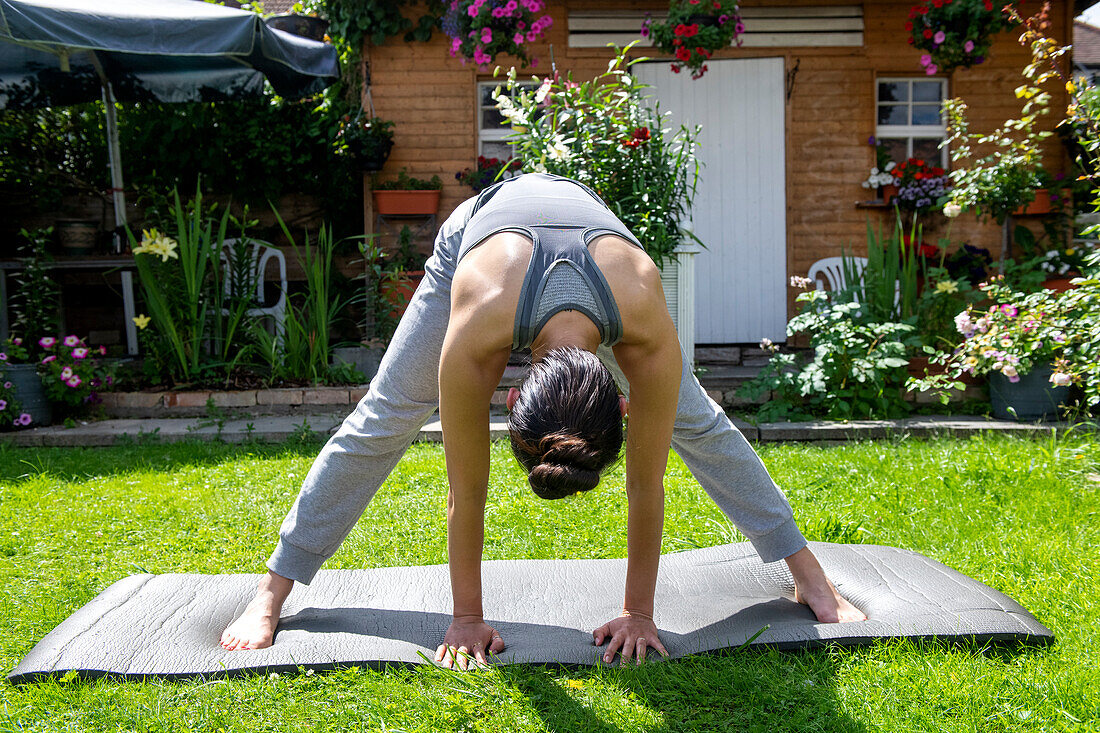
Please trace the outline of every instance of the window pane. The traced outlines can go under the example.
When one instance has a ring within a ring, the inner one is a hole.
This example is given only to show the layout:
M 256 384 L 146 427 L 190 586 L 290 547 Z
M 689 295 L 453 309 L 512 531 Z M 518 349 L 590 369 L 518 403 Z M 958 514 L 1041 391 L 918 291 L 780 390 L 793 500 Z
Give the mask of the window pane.
M 938 102 L 942 100 L 942 82 L 937 82 L 922 81 L 912 83 L 912 93 L 914 102 Z
M 879 82 L 878 87 L 878 102 L 903 102 L 908 101 L 908 90 L 909 86 L 908 82 Z
M 496 85 L 481 85 L 481 106 L 495 106 L 495 102 L 492 97 L 493 93 L 496 89 Z
M 488 158 L 509 159 L 512 157 L 512 152 L 511 147 L 508 143 L 501 141 L 483 141 L 481 145 L 481 154 Z
M 923 159 L 930 164 L 938 166 L 942 166 L 943 153 L 939 148 L 942 139 L 913 138 L 913 157 Z
M 912 107 L 912 125 L 941 126 L 943 123 L 939 104 L 932 105 L 928 104 L 914 104 Z
M 497 109 L 493 108 L 481 109 L 481 114 L 482 120 L 481 125 L 481 129 L 500 129 L 506 127 L 505 121 Z
M 878 124 L 883 125 L 908 125 L 908 110 L 906 105 L 879 105 L 878 110 Z
M 908 141 L 904 138 L 884 139 L 880 138 L 879 142 L 885 145 L 888 154 L 891 160 L 897 163 L 904 161 L 908 156 Z

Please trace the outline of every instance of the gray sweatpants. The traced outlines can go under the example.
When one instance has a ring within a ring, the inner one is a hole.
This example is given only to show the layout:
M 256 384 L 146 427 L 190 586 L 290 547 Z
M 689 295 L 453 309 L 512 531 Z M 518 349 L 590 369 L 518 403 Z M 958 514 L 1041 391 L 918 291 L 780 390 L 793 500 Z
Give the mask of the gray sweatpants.
M 366 395 L 314 461 L 298 497 L 282 525 L 278 544 L 267 565 L 274 573 L 308 584 L 322 564 L 334 553 L 438 405 L 438 365 L 449 316 L 451 283 L 465 226 L 473 200 L 462 203 L 441 227 L 424 277 L 399 324 Z M 801 549 L 806 543 L 794 521 L 789 504 L 747 441 L 700 385 L 685 358 L 672 445 L 713 500 L 754 545 L 764 562 L 776 561 Z M 610 349 L 602 346 L 598 353 L 622 384 L 624 380 Z

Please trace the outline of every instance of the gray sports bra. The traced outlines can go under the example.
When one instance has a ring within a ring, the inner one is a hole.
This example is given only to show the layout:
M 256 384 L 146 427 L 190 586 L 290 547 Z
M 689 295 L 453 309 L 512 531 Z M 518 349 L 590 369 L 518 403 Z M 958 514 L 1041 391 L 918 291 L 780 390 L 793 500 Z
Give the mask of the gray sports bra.
M 588 187 L 566 178 L 544 174 L 526 174 L 494 185 L 480 194 L 463 233 L 459 259 L 491 235 L 506 231 L 519 233 L 533 241 L 532 255 L 521 289 L 513 333 L 513 350 L 528 348 L 548 320 L 562 310 L 576 310 L 586 315 L 599 329 L 602 343 L 611 347 L 623 337 L 621 316 L 606 280 L 589 253 L 588 246 L 596 237 L 612 233 L 642 247 L 625 226 Z

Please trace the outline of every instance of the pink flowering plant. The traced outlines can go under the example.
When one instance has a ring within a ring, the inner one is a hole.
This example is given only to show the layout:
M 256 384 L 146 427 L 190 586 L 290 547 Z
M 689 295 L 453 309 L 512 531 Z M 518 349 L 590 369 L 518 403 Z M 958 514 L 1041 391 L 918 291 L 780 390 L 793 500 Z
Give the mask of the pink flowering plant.
M 110 389 L 114 380 L 112 371 L 104 364 L 102 358 L 106 353 L 105 347 L 91 348 L 77 335 L 69 335 L 63 338 L 47 337 L 40 338 L 37 344 L 42 353 L 38 370 L 47 395 L 51 402 L 77 408 L 97 404 L 100 400 L 98 393 Z
M 963 374 L 984 375 L 998 372 L 1012 382 L 1036 368 L 1047 365 L 1053 368 L 1049 383 L 1057 387 L 1075 385 L 1083 391 L 1086 404 L 1090 407 L 1100 404 L 1100 254 L 1092 256 L 1085 276 L 1073 280 L 1077 287 L 1061 293 L 1044 289 L 1031 293 L 1018 292 L 1005 284 L 1004 276 L 997 276 L 979 286 L 992 305 L 982 309 L 972 305 L 955 317 L 955 325 L 964 341 L 951 353 L 937 352 L 931 361 L 946 365 L 945 374 L 911 382 L 912 387 L 923 391 L 932 389 L 946 396 L 947 390 L 960 388 L 958 381 Z
M 14 385 L 6 373 L 9 365 L 24 362 L 28 357 L 28 352 L 20 338 L 16 337 L 7 339 L 0 350 L 0 429 L 25 427 L 31 425 L 32 419 L 30 414 L 22 410 Z
M 911 7 L 904 27 L 909 34 L 908 43 L 924 53 L 919 59 L 926 75 L 945 74 L 959 67 L 967 68 L 982 63 L 988 55 L 995 34 L 1013 28 L 1017 23 L 1002 11 L 1006 4 L 1003 0 L 927 0 Z
M 529 45 L 540 40 L 547 29 L 553 25 L 553 18 L 544 12 L 545 0 L 443 0 L 445 7 L 441 20 L 442 30 L 451 38 L 450 53 L 451 57 L 461 57 L 464 63 L 468 59 L 480 66 L 487 66 L 500 54 L 510 55 L 521 60 L 523 66 L 537 65 L 537 60 L 529 55 Z
M 707 62 L 715 52 L 729 47 L 731 43 L 741 44 L 740 37 L 745 31 L 737 2 L 729 0 L 672 0 L 666 18 L 662 21 L 654 21 L 647 15 L 640 32 L 643 37 L 648 37 L 658 49 L 675 57 L 670 67 L 674 73 L 680 73 L 686 67 L 694 80 L 702 77 L 707 70 Z

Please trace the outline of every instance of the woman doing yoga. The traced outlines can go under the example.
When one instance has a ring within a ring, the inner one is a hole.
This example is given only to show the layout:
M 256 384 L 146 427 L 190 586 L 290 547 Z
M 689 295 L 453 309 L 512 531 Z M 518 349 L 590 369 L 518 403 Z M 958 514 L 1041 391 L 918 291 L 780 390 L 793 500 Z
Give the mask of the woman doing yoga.
M 460 205 L 442 226 L 423 281 L 411 300 L 367 394 L 320 453 L 280 531 L 280 539 L 253 601 L 221 637 L 225 649 L 257 649 L 272 644 L 282 606 L 295 581 L 309 583 L 323 562 L 333 554 L 437 406 L 442 424 L 448 481 L 448 550 L 454 617 L 436 656 L 438 662 L 462 667 L 505 649 L 505 641 L 482 617 L 481 564 L 489 466 L 489 406 L 513 349 L 530 348 L 533 362 L 529 377 L 508 395 L 512 447 L 537 495 L 553 499 L 595 487 L 601 471 L 616 460 L 623 442 L 622 417 L 630 409 L 625 451 L 628 561 L 622 614 L 593 632 L 594 644 L 608 643 L 603 660 L 644 658 L 648 647 L 666 654 L 653 619 L 664 504 L 663 480 L 670 444 L 716 503 L 753 544 L 765 563 L 785 558 L 796 583 L 796 598 L 810 607 L 821 622 L 863 620 L 864 615 L 836 593 L 795 524 L 789 504 L 745 439 L 698 383 L 681 349 L 663 296 L 658 269 L 634 237 L 591 190 L 566 178 L 532 173 L 499 183 Z

